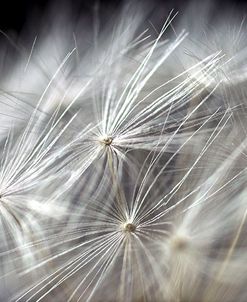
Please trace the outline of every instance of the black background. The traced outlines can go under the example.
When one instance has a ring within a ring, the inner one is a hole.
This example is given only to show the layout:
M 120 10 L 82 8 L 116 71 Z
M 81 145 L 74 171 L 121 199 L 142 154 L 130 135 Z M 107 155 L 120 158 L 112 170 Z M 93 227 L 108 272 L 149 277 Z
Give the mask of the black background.
M 18 33 L 21 31 L 31 17 L 36 16 L 36 18 L 41 18 L 46 12 L 49 8 L 50 4 L 55 1 L 41 0 L 21 0 L 17 1 L 1 1 L 0 10 L 0 30 L 5 31 L 11 30 Z M 218 0 L 214 2 L 216 8 L 219 12 L 227 6 L 233 9 L 237 9 L 244 15 L 247 11 L 247 1 L 241 0 Z M 96 4 L 94 0 L 90 1 L 82 0 L 70 0 L 66 1 L 62 0 L 74 8 L 76 13 L 91 14 L 93 5 Z M 150 1 L 154 6 L 162 11 L 163 8 L 173 8 L 176 10 L 180 10 L 190 2 L 185 0 L 162 1 L 154 0 Z M 105 9 L 115 9 L 125 1 L 117 0 L 113 1 L 105 0 L 101 0 L 99 5 Z M 57 1 L 58 5 L 57 10 L 59 14 L 59 5 L 63 1 Z M 204 0 L 198 0 L 199 2 Z

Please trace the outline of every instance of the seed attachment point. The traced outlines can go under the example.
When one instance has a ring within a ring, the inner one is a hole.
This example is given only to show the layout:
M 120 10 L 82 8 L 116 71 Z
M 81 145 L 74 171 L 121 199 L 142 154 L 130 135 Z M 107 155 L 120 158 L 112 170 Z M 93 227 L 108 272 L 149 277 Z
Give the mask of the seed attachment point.
M 103 145 L 108 146 L 110 146 L 112 144 L 113 138 L 109 136 L 105 136 L 101 138 L 100 141 Z
M 181 252 L 186 250 L 188 248 L 189 244 L 189 238 L 182 236 L 174 236 L 176 237 L 172 238 L 171 245 L 172 243 L 172 248 L 177 251 Z
M 136 225 L 132 223 L 127 223 L 125 224 L 124 224 L 123 228 L 125 232 L 132 233 L 134 233 L 136 230 Z

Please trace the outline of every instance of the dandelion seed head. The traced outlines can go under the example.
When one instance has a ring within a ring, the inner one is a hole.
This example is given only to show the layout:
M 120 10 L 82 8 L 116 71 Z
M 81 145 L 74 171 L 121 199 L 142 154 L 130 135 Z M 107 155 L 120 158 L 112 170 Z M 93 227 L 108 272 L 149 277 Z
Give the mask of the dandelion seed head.
M 242 36 L 244 22 L 229 31 L 224 22 L 214 22 L 215 31 L 203 24 L 203 32 L 196 20 L 180 27 L 175 12 L 171 10 L 160 31 L 158 25 L 146 30 L 147 12 L 129 4 L 116 18 L 117 24 L 104 25 L 95 14 L 95 28 L 87 33 L 88 21 L 73 25 L 74 15 L 69 27 L 63 17 L 54 23 L 54 29 L 35 38 L 27 50 L 27 58 L 6 77 L 2 86 L 0 113 L 0 152 L 0 241 L 1 278 L 0 295 L 1 301 L 138 301 L 226 301 L 223 287 L 232 292 L 228 301 L 247 301 L 245 292 L 241 293 L 246 283 L 246 256 L 243 252 L 246 247 L 246 190 L 241 194 L 246 182 L 246 168 L 239 159 L 240 155 L 246 157 L 246 140 L 245 121 L 238 114 L 238 104 L 244 102 L 245 90 L 239 96 L 237 89 L 247 77 L 245 46 Z M 244 143 L 235 152 L 230 144 L 241 120 Z M 205 5 L 202 15 L 207 21 L 208 13 Z

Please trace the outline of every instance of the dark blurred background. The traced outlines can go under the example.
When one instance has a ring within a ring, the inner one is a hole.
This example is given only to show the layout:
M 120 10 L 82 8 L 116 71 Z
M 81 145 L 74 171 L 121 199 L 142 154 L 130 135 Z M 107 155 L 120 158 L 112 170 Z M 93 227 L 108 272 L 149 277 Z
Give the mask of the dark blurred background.
M 27 23 L 30 18 L 41 18 L 49 8 L 49 7 L 53 1 L 43 0 L 25 0 L 7 1 L 1 1 L 0 14 L 0 29 L 3 31 L 13 31 L 19 33 Z M 57 11 L 59 14 L 60 3 L 65 2 L 74 8 L 76 13 L 91 14 L 95 4 L 94 0 L 62 0 L 57 2 Z M 166 11 L 172 8 L 176 10 L 180 10 L 190 2 L 185 0 L 153 0 L 148 2 L 162 14 L 163 9 Z M 247 10 L 247 0 L 212 0 L 216 8 L 219 12 L 227 6 L 233 9 L 239 10 L 244 15 Z M 127 1 L 115 0 L 102 0 L 98 1 L 101 8 L 108 9 L 113 11 Z M 140 3 L 145 2 L 141 0 L 135 0 Z M 198 3 L 205 0 L 197 0 Z

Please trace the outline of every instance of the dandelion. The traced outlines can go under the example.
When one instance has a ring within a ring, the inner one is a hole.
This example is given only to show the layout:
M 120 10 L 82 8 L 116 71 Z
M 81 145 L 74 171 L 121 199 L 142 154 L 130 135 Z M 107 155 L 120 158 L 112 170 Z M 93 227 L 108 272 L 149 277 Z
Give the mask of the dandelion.
M 140 6 L 126 5 L 114 23 L 110 22 L 101 31 L 96 9 L 94 31 L 74 30 L 69 16 L 62 15 L 49 24 L 50 35 L 46 30 L 33 38 L 28 50 L 21 48 L 21 61 L 12 65 L 5 79 L 1 80 L 0 179 L 0 300 L 21 302 L 36 301 L 163 301 L 171 302 L 186 301 L 197 302 L 245 301 L 246 263 L 245 249 L 246 207 L 245 197 L 246 167 L 245 94 L 242 85 L 245 81 L 244 64 L 245 52 L 241 40 L 243 22 L 232 40 L 240 42 L 230 46 L 221 39 L 228 31 L 222 22 L 214 32 L 208 28 L 207 39 L 201 39 L 199 26 L 193 25 L 191 33 L 189 24 L 182 21 L 182 28 L 176 20 L 181 17 L 171 11 L 160 30 L 144 29 L 145 15 Z M 87 22 L 80 21 L 79 25 L 87 29 Z M 10 36 L 5 35 L 11 44 L 17 46 Z M 68 27 L 61 26 L 65 19 Z M 201 15 L 208 15 L 205 9 Z
M 120 179 L 114 191 L 104 187 L 99 194 L 91 196 L 89 201 L 82 200 L 75 205 L 75 209 L 68 213 L 68 219 L 66 223 L 62 221 L 63 231 L 56 236 L 63 239 L 62 243 L 52 236 L 46 238 L 50 241 L 51 256 L 40 261 L 23 272 L 26 274 L 47 266 L 51 263 L 57 267 L 53 272 L 45 275 L 42 279 L 24 292 L 16 301 L 29 301 L 33 299 L 40 301 L 48 297 L 61 286 L 68 301 L 87 300 L 99 301 L 103 293 L 106 300 L 124 300 L 135 301 L 141 299 L 151 300 L 153 296 L 159 300 L 163 295 L 161 282 L 166 282 L 168 262 L 162 265 L 165 258 L 165 254 L 163 246 L 170 237 L 173 224 L 172 218 L 165 218 L 186 202 L 186 197 L 172 204 L 172 199 L 179 195 L 180 188 L 193 172 L 192 168 L 197 164 L 230 119 L 225 116 L 218 124 L 219 129 L 215 129 L 214 135 L 211 136 L 192 166 L 188 169 L 179 183 L 171 185 L 165 194 L 163 186 L 158 187 L 160 193 L 157 193 L 157 182 L 159 178 L 164 179 L 162 174 L 169 163 L 170 159 L 159 172 L 155 179 L 149 177 L 158 162 L 163 160 L 161 155 L 166 150 L 163 150 L 155 156 L 144 174 L 137 181 L 132 189 L 132 194 L 128 194 L 132 186 L 125 186 Z M 187 245 L 186 240 L 173 239 L 174 250 L 183 250 Z M 198 186 L 195 192 L 199 190 L 204 184 Z M 55 225 L 55 231 L 61 228 Z M 194 206 L 196 201 L 189 205 Z M 194 193 L 190 192 L 187 197 Z
M 109 78 L 104 79 L 103 91 L 95 92 L 91 99 L 91 111 L 84 111 L 80 110 L 74 124 L 76 132 L 72 135 L 72 139 L 68 145 L 68 152 L 72 154 L 73 166 L 78 166 L 75 180 L 79 177 L 94 163 L 101 159 L 107 162 L 111 169 L 120 169 L 125 164 L 135 166 L 137 159 L 131 157 L 132 151 L 145 151 L 158 150 L 166 145 L 167 152 L 173 152 L 189 137 L 196 127 L 200 127 L 211 113 L 209 112 L 201 116 L 200 112 L 214 92 L 214 89 L 205 96 L 187 111 L 192 101 L 200 97 L 205 90 L 200 87 L 200 83 L 184 76 L 190 72 L 187 70 L 145 93 L 146 85 L 166 60 L 179 45 L 185 37 L 184 32 L 173 42 L 169 45 L 160 41 L 161 37 L 171 22 L 168 18 L 157 39 L 152 43 L 140 65 L 127 82 L 126 86 L 122 89 L 117 89 L 119 77 L 115 70 L 115 65 L 109 73 Z M 208 57 L 189 69 L 194 72 L 195 76 L 199 75 L 198 69 L 206 75 L 212 73 L 217 67 L 220 56 L 216 54 Z M 149 66 L 150 60 L 157 47 L 162 54 L 154 65 Z M 81 121 L 87 121 L 87 116 L 93 117 L 95 121 L 90 120 L 90 128 L 86 136 L 83 131 L 81 138 L 81 129 L 89 126 Z M 215 119 L 224 113 L 225 108 L 213 108 Z M 176 80 L 185 77 L 177 86 L 172 84 Z M 118 65 L 117 72 L 122 67 Z M 171 84 L 174 88 L 168 88 Z

